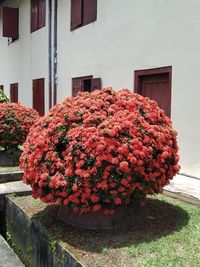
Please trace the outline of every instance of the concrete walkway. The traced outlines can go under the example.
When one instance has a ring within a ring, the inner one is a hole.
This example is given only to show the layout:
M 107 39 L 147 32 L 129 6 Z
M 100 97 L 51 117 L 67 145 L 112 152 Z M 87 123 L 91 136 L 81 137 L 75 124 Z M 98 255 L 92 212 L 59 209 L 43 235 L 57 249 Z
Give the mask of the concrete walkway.
M 27 185 L 21 181 L 12 181 L 14 182 L 0 183 L 0 211 L 4 209 L 4 200 L 6 195 L 14 193 L 19 193 L 17 194 L 23 193 L 27 193 L 31 192 L 31 187 Z M 0 266 L 1 267 L 1 264 Z
M 0 266 L 3 267 L 24 267 L 24 265 L 20 260 L 16 254 L 14 252 L 3 238 L 0 234 Z
M 187 176 L 181 175 L 176 175 L 169 185 L 167 185 L 164 189 L 164 194 L 165 194 L 172 197 L 177 198 L 190 203 L 193 204 L 200 205 L 200 179 L 192 178 Z
M 9 182 L 0 184 L 0 196 L 9 194 L 14 193 L 31 192 L 31 190 L 30 186 L 26 185 L 24 182 L 20 181 L 16 181 L 12 182 Z

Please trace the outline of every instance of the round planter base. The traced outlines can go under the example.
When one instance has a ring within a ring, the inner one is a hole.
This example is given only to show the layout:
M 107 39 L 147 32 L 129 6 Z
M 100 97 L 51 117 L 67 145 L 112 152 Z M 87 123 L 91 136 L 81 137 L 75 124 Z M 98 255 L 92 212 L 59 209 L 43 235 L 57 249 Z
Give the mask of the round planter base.
M 123 206 L 116 207 L 116 212 L 112 215 L 105 215 L 103 209 L 97 212 L 89 212 L 81 214 L 74 212 L 73 209 L 66 206 L 61 206 L 58 211 L 58 217 L 64 222 L 80 228 L 97 230 L 98 229 L 111 229 L 117 227 L 121 227 L 133 225 L 135 223 L 139 222 L 145 215 L 144 209 L 140 207 Z
M 15 151 L 10 152 L 4 151 L 0 151 L 0 167 L 5 167 L 18 166 L 19 164 L 19 160 L 21 153 L 22 152 L 17 150 Z

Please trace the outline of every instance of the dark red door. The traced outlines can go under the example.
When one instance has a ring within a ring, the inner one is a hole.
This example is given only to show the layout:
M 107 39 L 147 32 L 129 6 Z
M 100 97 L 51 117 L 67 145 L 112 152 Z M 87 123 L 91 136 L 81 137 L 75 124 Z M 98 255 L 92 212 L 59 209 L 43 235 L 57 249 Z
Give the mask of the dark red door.
M 40 79 L 37 79 L 33 80 L 33 108 L 39 112 L 40 116 L 43 116 L 45 112 L 44 95 L 44 78 Z
M 163 67 L 165 68 L 147 70 L 137 71 L 135 73 L 135 92 L 136 92 L 144 96 L 156 101 L 161 108 L 165 111 L 166 115 L 170 117 L 171 111 L 171 67 Z
M 18 101 L 18 83 L 13 83 L 15 84 L 10 84 L 10 101 L 13 102 L 17 103 Z

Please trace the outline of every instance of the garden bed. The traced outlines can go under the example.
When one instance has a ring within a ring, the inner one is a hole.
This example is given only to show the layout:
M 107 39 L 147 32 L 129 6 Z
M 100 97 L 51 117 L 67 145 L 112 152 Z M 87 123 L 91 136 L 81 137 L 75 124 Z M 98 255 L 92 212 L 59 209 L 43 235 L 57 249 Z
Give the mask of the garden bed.
M 98 230 L 89 231 L 66 225 L 59 220 L 56 214 L 58 209 L 57 205 L 48 206 L 42 203 L 38 200 L 34 200 L 31 196 L 9 196 L 7 199 L 7 231 L 8 241 L 14 245 L 14 247 L 26 264 L 28 266 L 89 266 L 94 267 L 107 266 L 111 267 L 124 266 L 200 266 L 200 250 L 199 246 L 200 238 L 200 220 L 199 222 L 200 211 L 199 207 L 194 206 L 163 196 L 155 198 L 149 198 L 145 207 L 143 208 L 146 216 L 141 222 L 131 226 L 118 228 L 112 230 L 96 231 Z

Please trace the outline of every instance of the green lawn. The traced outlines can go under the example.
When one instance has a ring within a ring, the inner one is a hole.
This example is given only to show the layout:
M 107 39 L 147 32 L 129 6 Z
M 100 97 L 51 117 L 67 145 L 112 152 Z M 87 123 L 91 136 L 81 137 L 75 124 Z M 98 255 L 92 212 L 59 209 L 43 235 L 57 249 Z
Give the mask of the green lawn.
M 157 239 L 147 242 L 148 237 L 147 240 L 136 245 L 135 244 L 124 248 L 123 251 L 126 256 L 134 257 L 137 261 L 137 266 L 154 267 L 185 267 L 196 267 L 200 266 L 200 208 L 186 204 L 176 200 L 173 200 L 167 197 L 158 198 L 166 201 L 183 209 L 188 215 L 188 221 L 186 220 L 184 224 L 183 221 L 178 221 L 178 225 L 180 225 L 180 229 L 168 234 L 169 235 L 164 236 L 160 233 Z M 174 215 L 169 213 L 169 217 Z
M 178 200 L 175 200 L 165 196 L 161 196 L 154 198 L 149 198 L 144 209 L 146 216 L 139 224 L 126 227 L 124 225 L 111 231 L 91 231 L 83 230 L 61 223 L 56 215 L 57 206 L 50 206 L 48 207 L 37 200 L 33 200 L 29 195 L 25 197 L 13 197 L 13 200 L 25 210 L 27 214 L 39 223 L 50 233 L 55 240 L 60 242 L 87 266 L 92 267 L 152 267 L 196 267 L 200 266 L 200 207 L 184 203 Z

